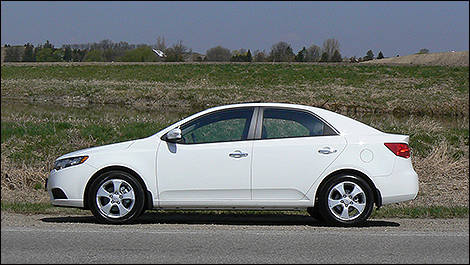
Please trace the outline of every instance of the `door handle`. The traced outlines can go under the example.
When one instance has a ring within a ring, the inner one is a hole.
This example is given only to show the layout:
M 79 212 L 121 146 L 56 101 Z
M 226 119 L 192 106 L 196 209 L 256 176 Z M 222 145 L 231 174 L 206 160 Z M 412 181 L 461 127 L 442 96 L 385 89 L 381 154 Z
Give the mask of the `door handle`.
M 320 149 L 317 151 L 321 154 L 328 154 L 335 153 L 337 152 L 336 148 L 335 150 L 331 150 L 330 147 L 324 147 L 323 149 Z
M 235 152 L 229 154 L 230 157 L 235 158 L 239 158 L 248 156 L 248 153 L 244 153 L 239 150 L 238 150 L 234 151 Z

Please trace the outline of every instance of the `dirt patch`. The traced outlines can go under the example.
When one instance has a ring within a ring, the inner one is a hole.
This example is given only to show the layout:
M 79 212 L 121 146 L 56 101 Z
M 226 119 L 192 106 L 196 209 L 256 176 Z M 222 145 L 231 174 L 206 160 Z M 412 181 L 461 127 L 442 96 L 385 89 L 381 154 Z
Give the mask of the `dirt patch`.
M 448 66 L 469 66 L 469 51 L 463 51 L 459 52 L 445 52 L 425 54 L 416 54 L 398 57 L 379 59 L 370 60 L 370 61 L 361 62 L 361 64 L 384 64 L 411 65 L 425 65 Z

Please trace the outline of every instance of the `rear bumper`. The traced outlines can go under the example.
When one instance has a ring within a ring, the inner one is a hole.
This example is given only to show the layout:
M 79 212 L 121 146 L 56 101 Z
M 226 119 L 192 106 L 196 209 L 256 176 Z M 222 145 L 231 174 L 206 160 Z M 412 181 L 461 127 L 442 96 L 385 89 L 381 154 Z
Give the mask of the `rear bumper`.
M 382 205 L 407 201 L 415 199 L 417 195 L 419 190 L 419 186 L 418 175 L 414 170 L 410 158 L 406 159 L 405 158 L 397 157 L 395 163 L 394 168 L 391 175 L 385 177 L 381 177 L 375 178 L 375 183 L 377 188 L 380 192 L 382 197 Z

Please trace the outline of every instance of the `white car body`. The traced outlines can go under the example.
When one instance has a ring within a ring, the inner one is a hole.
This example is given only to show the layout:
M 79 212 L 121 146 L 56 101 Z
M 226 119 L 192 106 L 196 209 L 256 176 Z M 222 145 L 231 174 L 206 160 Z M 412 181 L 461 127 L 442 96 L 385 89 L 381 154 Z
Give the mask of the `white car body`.
M 376 195 L 375 204 L 378 206 L 415 199 L 418 192 L 418 177 L 412 166 L 411 159 L 397 156 L 384 146 L 384 142 L 398 142 L 408 144 L 409 136 L 385 133 L 345 116 L 319 108 L 300 105 L 276 103 L 244 103 L 211 108 L 188 117 L 146 138 L 76 151 L 62 156 L 57 159 L 86 155 L 90 157 L 83 164 L 50 171 L 47 186 L 52 205 L 87 208 L 85 193 L 93 176 L 109 168 L 124 168 L 135 173 L 140 179 L 147 191 L 148 208 L 165 209 L 303 209 L 314 206 L 317 189 L 325 179 L 338 172 L 354 172 L 361 175 L 370 183 Z M 303 110 L 314 114 L 335 129 L 337 135 L 327 136 L 268 139 L 256 139 L 240 141 L 194 144 L 181 144 L 168 142 L 161 139 L 166 133 L 193 119 L 215 111 L 239 107 L 267 107 Z M 55 199 L 51 191 L 55 188 L 61 189 L 67 198 Z M 247 155 L 235 159 L 229 155 L 236 151 Z M 329 154 L 319 153 L 322 149 L 332 150 Z

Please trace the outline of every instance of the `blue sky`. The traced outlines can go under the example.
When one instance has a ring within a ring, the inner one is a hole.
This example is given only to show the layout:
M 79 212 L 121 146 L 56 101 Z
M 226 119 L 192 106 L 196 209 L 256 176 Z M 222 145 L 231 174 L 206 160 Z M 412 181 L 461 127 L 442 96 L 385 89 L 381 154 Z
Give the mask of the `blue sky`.
M 405 2 L 401 1 L 393 2 L 290 2 L 154 2 L 150 1 L 140 2 L 123 1 L 117 2 L 55 2 L 1 1 L 1 44 L 41 44 L 48 40 L 57 47 L 67 44 L 98 42 L 104 39 L 109 39 L 115 42 L 126 41 L 132 44 L 154 44 L 158 36 L 164 36 L 168 46 L 179 40 L 194 51 L 204 53 L 210 48 L 220 45 L 232 50 L 242 48 L 254 50 L 259 49 L 269 51 L 272 45 L 280 41 L 288 42 L 296 53 L 304 46 L 308 47 L 314 44 L 322 47 L 324 39 L 333 38 L 339 40 L 341 55 L 346 56 L 364 56 L 370 48 L 376 56 L 380 50 L 386 56 L 405 55 L 418 52 L 422 48 L 427 48 L 432 52 L 469 50 L 469 1 L 451 2 Z

